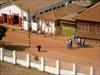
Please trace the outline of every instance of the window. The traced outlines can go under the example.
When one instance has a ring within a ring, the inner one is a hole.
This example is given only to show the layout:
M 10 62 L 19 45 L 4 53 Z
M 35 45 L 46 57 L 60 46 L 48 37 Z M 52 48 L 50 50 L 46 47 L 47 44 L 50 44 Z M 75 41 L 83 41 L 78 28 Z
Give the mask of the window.
M 54 7 L 53 10 L 57 8 L 55 7 Z
M 51 8 L 47 11 L 51 11 L 53 9 Z
M 85 23 L 78 23 L 77 26 L 78 31 L 85 32 L 89 32 L 89 24 Z
M 43 12 L 40 12 L 40 14 L 43 14 Z
M 49 11 L 47 10 L 44 11 L 45 13 Z
M 57 7 L 60 8 L 60 6 Z
M 100 25 L 96 25 L 95 30 L 96 34 L 100 34 Z
M 64 4 L 62 4 L 62 6 L 63 8 Z

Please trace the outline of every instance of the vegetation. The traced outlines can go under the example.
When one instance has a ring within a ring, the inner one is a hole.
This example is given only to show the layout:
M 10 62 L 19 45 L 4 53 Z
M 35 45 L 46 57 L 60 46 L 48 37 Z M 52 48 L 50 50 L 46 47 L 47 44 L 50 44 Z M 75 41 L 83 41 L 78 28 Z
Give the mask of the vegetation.
M 7 28 L 3 26 L 0 26 L 0 40 L 2 40 L 3 36 L 4 38 L 6 31 L 7 33 Z
M 71 37 L 75 31 L 75 29 L 71 27 L 64 27 L 63 25 L 63 35 L 68 36 L 66 37 Z
M 90 0 L 91 2 L 91 4 L 94 4 L 100 1 L 98 0 Z

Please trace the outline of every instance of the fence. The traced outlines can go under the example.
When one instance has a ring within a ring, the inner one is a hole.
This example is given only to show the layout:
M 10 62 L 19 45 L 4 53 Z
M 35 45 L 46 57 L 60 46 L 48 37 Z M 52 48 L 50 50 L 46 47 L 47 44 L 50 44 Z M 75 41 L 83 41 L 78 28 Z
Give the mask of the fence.
M 77 64 L 73 63 L 74 64 L 67 62 L 61 61 L 61 62 L 58 60 L 54 60 L 49 58 L 39 57 L 40 56 L 26 54 L 14 51 L 6 50 L 4 48 L 0 48 L 0 59 L 1 61 L 5 61 L 13 64 L 20 64 L 21 66 L 30 67 L 36 68 L 42 71 L 48 72 L 53 74 L 60 75 L 93 75 L 93 69 L 92 65 L 91 67 Z

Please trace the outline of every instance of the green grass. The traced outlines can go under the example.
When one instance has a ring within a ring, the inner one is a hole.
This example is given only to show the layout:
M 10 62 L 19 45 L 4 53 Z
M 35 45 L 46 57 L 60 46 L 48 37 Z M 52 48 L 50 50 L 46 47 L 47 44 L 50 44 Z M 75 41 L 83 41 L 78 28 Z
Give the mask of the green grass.
M 63 26 L 63 35 L 69 37 L 71 37 L 75 31 L 75 29 L 71 27 L 68 28 Z
M 40 71 L 36 68 L 32 68 L 33 71 Z

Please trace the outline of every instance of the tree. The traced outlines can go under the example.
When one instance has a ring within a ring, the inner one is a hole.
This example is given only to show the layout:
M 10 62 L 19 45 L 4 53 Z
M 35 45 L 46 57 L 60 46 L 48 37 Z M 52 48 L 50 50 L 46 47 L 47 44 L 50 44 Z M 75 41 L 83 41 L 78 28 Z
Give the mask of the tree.
M 2 40 L 3 36 L 4 38 L 6 31 L 7 33 L 7 28 L 3 26 L 0 26 L 0 40 Z
M 100 1 L 98 0 L 90 0 L 91 2 L 91 4 L 94 4 Z

